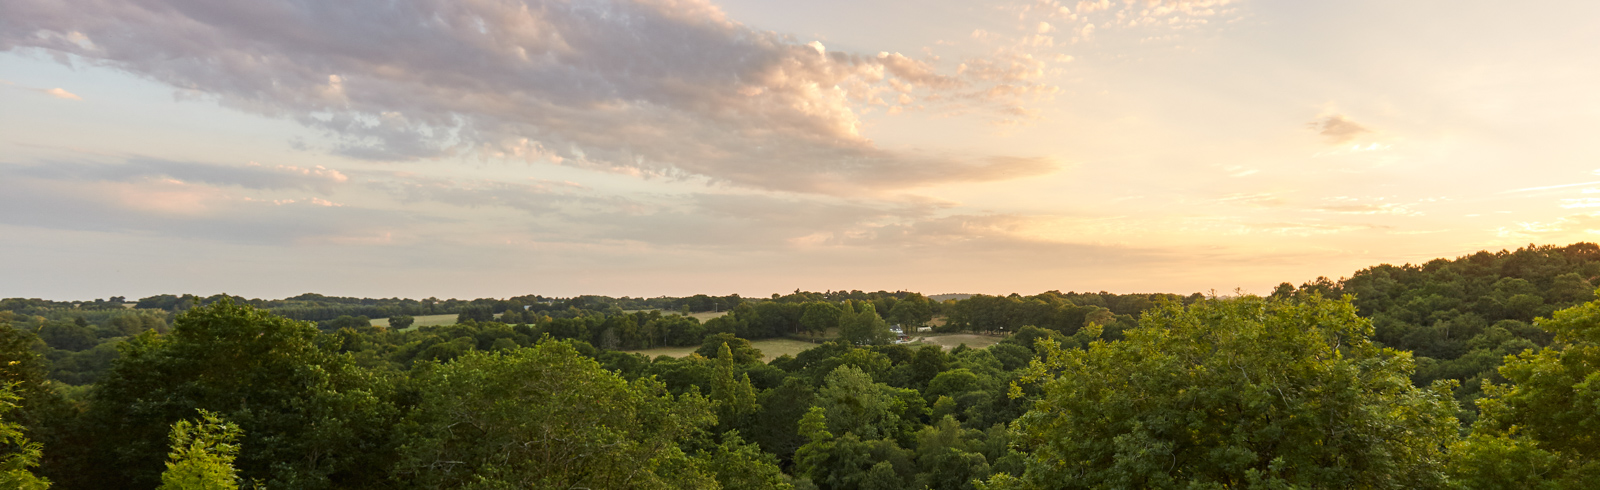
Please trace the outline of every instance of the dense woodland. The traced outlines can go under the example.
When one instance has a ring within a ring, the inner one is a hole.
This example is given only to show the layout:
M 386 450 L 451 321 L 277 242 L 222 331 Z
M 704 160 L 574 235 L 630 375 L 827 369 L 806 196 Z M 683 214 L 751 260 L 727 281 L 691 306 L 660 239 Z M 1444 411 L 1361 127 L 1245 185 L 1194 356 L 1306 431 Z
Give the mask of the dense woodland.
M 1345 278 L 1282 284 L 1268 296 L 1078 293 L 968 297 L 940 302 L 912 292 L 802 291 L 762 298 L 701 295 L 679 298 L 364 299 L 307 294 L 278 300 L 186 295 L 65 302 L 12 298 L 0 305 L 0 488 L 628 488 L 957 489 L 1321 487 L 1398 488 L 1592 488 L 1600 478 L 1600 335 L 1600 245 L 1582 243 L 1476 254 L 1415 265 L 1370 267 Z M 916 335 L 967 332 L 1002 339 L 983 349 L 893 343 L 892 324 Z M 817 347 L 769 360 L 750 341 L 772 338 L 811 340 Z M 623 351 L 662 347 L 698 348 L 689 356 L 652 358 Z M 454 326 L 413 326 L 414 316 L 455 314 Z M 703 323 L 690 313 L 727 312 Z

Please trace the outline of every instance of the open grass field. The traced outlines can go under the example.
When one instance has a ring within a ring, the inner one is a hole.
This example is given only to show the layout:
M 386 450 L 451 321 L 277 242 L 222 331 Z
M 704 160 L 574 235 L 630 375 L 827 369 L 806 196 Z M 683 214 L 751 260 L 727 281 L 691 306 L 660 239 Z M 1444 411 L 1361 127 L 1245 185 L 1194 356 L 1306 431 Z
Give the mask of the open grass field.
M 919 336 L 922 343 L 926 345 L 937 345 L 946 350 L 952 349 L 962 344 L 966 345 L 970 348 L 979 349 L 986 348 L 999 342 L 1004 337 L 970 334 L 930 334 L 923 336 Z
M 703 323 L 711 319 L 726 315 L 728 311 L 720 311 L 718 312 L 703 312 L 693 313 L 688 315 L 697 319 Z
M 751 345 L 763 352 L 763 361 L 770 361 L 786 354 L 792 356 L 819 344 L 805 341 L 788 339 L 765 339 L 752 341 Z M 699 348 L 695 347 L 666 347 L 650 349 L 625 351 L 632 353 L 642 354 L 652 358 L 663 355 L 671 357 L 681 357 L 689 355 Z
M 752 341 L 752 345 L 761 350 L 766 362 L 786 354 L 793 355 L 816 346 L 820 342 L 837 337 L 837 329 L 831 329 L 815 341 L 788 339 L 766 339 Z M 999 342 L 1003 337 L 971 334 L 919 334 L 912 336 L 923 345 L 937 345 L 946 350 L 950 350 L 964 343 L 970 348 L 979 349 L 985 348 Z M 442 326 L 456 324 L 457 314 L 415 316 L 415 322 L 408 330 L 428 326 Z M 667 347 L 627 351 L 645 355 L 652 358 L 663 355 L 674 357 L 683 357 L 697 350 L 697 347 Z M 727 314 L 723 312 L 703 312 L 691 314 L 702 322 Z M 372 325 L 387 327 L 387 318 L 372 319 Z
M 936 345 L 947 351 L 963 344 L 975 349 L 982 349 L 998 343 L 1004 337 L 970 334 L 929 334 L 913 336 L 919 341 L 911 345 Z M 769 361 L 786 354 L 793 356 L 805 350 L 816 347 L 819 343 L 833 338 L 833 332 L 828 332 L 831 334 L 813 341 L 789 339 L 767 339 L 750 341 L 752 345 L 763 352 L 764 361 Z M 626 351 L 632 353 L 642 354 L 652 358 L 663 355 L 671 357 L 684 357 L 697 350 L 698 346 L 693 347 L 667 347 Z
M 720 311 L 718 312 L 704 312 L 692 313 L 688 316 L 695 318 L 703 323 L 708 320 L 726 315 L 728 311 Z M 623 310 L 628 313 L 640 312 L 659 311 L 659 309 L 644 309 L 642 310 Z M 675 312 L 669 311 L 667 312 L 663 312 L 663 314 L 670 314 Z
M 414 316 L 414 324 L 405 330 L 410 330 L 418 327 L 431 326 L 440 326 L 456 324 L 457 314 L 443 314 L 439 315 L 430 315 Z M 387 327 L 389 322 L 387 318 L 371 319 L 371 325 Z
M 457 314 L 442 314 L 440 315 L 423 315 L 414 317 L 415 321 L 412 326 L 405 330 L 411 330 L 418 327 L 456 325 Z M 694 313 L 690 315 L 702 322 L 721 316 L 726 315 L 726 311 L 720 312 L 706 312 Z M 387 327 L 389 322 L 387 318 L 371 319 L 371 325 Z M 687 352 L 693 352 L 692 348 Z

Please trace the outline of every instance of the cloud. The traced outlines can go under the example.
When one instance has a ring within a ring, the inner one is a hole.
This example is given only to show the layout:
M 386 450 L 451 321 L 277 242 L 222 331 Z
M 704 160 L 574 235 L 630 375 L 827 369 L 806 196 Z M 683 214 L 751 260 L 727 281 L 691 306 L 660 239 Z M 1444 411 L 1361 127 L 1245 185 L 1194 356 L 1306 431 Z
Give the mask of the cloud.
M 707 192 L 684 194 L 608 194 L 576 183 L 529 179 L 522 181 L 444 178 L 391 171 L 354 171 L 349 174 L 328 168 L 253 164 L 225 165 L 137 158 L 115 163 L 59 161 L 33 165 L 0 164 L 0 224 L 267 245 L 325 242 L 386 243 L 397 235 L 420 240 L 468 240 L 472 237 L 519 236 L 550 244 L 651 247 L 656 249 L 778 251 L 798 248 L 933 245 L 958 242 L 956 227 L 937 225 L 954 203 L 906 195 L 887 199 L 850 199 L 819 195 L 754 192 Z
M 1211 200 L 1211 202 L 1222 204 L 1232 204 L 1249 206 L 1254 207 L 1275 207 L 1284 205 L 1285 201 L 1280 197 L 1272 193 L 1233 193 L 1222 197 Z
M 1036 157 L 990 156 L 968 159 L 909 154 L 881 149 L 861 133 L 860 108 L 904 94 L 935 102 L 939 94 L 982 92 L 998 82 L 939 73 L 930 64 L 895 53 L 859 54 L 831 50 L 775 33 L 754 30 L 730 20 L 715 6 L 703 0 L 526 1 L 456 0 L 356 0 L 345 2 L 155 0 L 147 2 L 76 0 L 17 0 L 0 7 L 0 49 L 35 48 L 129 71 L 244 111 L 293 119 L 335 137 L 331 152 L 362 159 L 393 161 L 475 154 L 482 157 L 539 160 L 646 176 L 699 177 L 740 186 L 839 195 L 952 182 L 981 181 L 1040 174 L 1056 168 Z
M 566 182 L 542 181 L 522 183 L 482 180 L 462 182 L 450 179 L 392 174 L 385 178 L 368 180 L 367 187 L 385 192 L 401 203 L 435 202 L 467 208 L 504 207 L 538 215 L 557 213 L 565 215 L 600 212 L 621 212 L 639 208 L 642 204 L 630 199 L 612 196 L 600 196 L 577 184 Z
M 43 92 L 54 97 L 70 100 L 84 100 L 79 96 L 60 88 L 51 88 L 53 89 L 43 90 Z
M 764 253 L 840 253 L 909 254 L 922 257 L 982 257 L 1006 260 L 1064 260 L 1093 257 L 1138 261 L 1159 260 L 1156 248 L 1080 243 L 1083 234 L 1105 225 L 1097 219 L 999 213 L 951 213 L 953 203 L 920 200 L 859 202 L 824 198 L 785 198 L 761 195 L 697 194 L 682 202 L 663 205 L 655 213 L 588 217 L 591 221 L 608 225 L 589 238 L 600 241 L 625 241 L 660 247 L 682 247 L 738 253 L 757 251 Z
M 1349 119 L 1345 115 L 1334 114 L 1325 116 L 1308 124 L 1310 128 L 1322 135 L 1327 143 L 1336 145 L 1346 143 L 1362 135 L 1373 131 Z
M 633 242 L 659 246 L 727 250 L 791 250 L 798 246 L 840 246 L 842 238 L 862 236 L 887 225 L 924 219 L 947 205 L 942 203 L 922 200 L 895 201 L 860 201 L 814 196 L 777 196 L 762 194 L 697 193 L 683 196 L 657 196 L 645 207 L 624 211 L 583 216 L 582 221 L 598 227 L 586 238 L 592 240 Z
M 1589 182 L 1583 182 L 1579 183 L 1544 186 L 1515 189 L 1500 192 L 1501 194 L 1548 190 L 1593 185 L 1600 184 L 1600 181 L 1591 181 Z
M 1033 81 L 1044 76 L 1045 65 L 1043 60 L 1035 58 L 1032 54 L 1012 52 L 1003 52 L 991 57 L 971 59 L 958 68 L 964 75 L 984 81 L 1013 82 Z
M 1362 202 L 1363 199 L 1345 196 L 1340 196 L 1324 199 L 1326 204 L 1315 209 L 1319 211 L 1338 214 L 1355 215 L 1384 215 L 1407 216 L 1423 216 L 1423 212 L 1413 209 L 1414 204 L 1389 202 L 1382 202 L 1385 198 L 1377 198 L 1375 202 Z M 1426 199 L 1419 202 L 1432 202 L 1432 199 Z
M 103 180 L 86 181 L 56 180 L 12 174 L 0 179 L 0 223 L 41 228 L 103 232 L 257 245 L 283 245 L 363 239 L 369 243 L 387 240 L 397 230 L 408 227 L 416 218 L 407 214 L 345 205 L 318 198 L 286 199 L 255 199 L 238 196 L 222 188 L 170 179 L 131 182 Z
M 18 89 L 36 92 L 62 99 L 82 101 L 83 98 L 62 88 L 45 89 L 22 86 L 7 80 L 0 79 L 0 84 Z M 0 13 L 5 12 L 0 9 Z
M 1322 211 L 1339 214 L 1366 215 L 1380 215 L 1419 216 L 1424 213 L 1411 209 L 1407 204 L 1391 203 L 1353 203 L 1349 204 L 1336 204 L 1317 208 Z
M 1517 222 L 1512 226 L 1498 228 L 1494 230 L 1499 237 L 1523 240 L 1562 240 L 1574 238 L 1573 235 L 1600 235 L 1600 213 L 1582 213 L 1557 218 L 1550 221 Z
M 331 193 L 334 187 L 347 181 L 348 177 L 339 171 L 319 166 L 305 168 L 287 165 L 264 165 L 253 162 L 240 165 L 226 165 L 136 157 L 117 163 L 101 163 L 74 161 L 56 161 L 35 165 L 0 166 L 0 175 L 81 182 L 92 182 L 96 181 L 130 183 L 165 180 L 208 184 L 216 186 L 233 186 L 256 190 L 276 190 L 295 189 L 316 191 L 325 194 Z
M 1356 231 L 1390 229 L 1391 227 L 1371 224 L 1326 222 L 1318 220 L 1292 221 L 1256 221 L 1241 217 L 1227 216 L 1205 216 L 1185 219 L 1183 231 L 1217 233 L 1236 235 L 1255 235 L 1259 234 L 1303 237 L 1338 234 Z

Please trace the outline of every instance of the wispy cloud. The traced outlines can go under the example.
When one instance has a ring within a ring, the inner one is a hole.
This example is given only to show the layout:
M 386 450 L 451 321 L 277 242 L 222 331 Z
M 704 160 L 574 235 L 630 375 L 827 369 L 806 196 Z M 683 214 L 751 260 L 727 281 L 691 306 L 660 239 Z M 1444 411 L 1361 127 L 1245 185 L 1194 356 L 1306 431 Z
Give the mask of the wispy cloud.
M 339 171 L 320 166 L 302 167 L 287 165 L 264 165 L 253 162 L 232 165 L 177 161 L 142 157 L 136 157 L 116 163 L 106 163 L 75 161 L 55 161 L 34 165 L 0 165 L 0 175 L 84 182 L 100 181 L 129 183 L 146 181 L 169 180 L 260 190 L 271 189 L 294 189 L 311 190 L 326 194 L 332 192 L 334 187 L 347 181 L 348 177 Z
M 1499 227 L 1493 230 L 1498 237 L 1522 240 L 1548 240 L 1569 239 L 1577 235 L 1591 235 L 1600 234 L 1600 213 L 1583 213 L 1560 217 L 1547 221 L 1536 221 L 1518 222 L 1511 226 Z
M 1330 144 L 1342 144 L 1347 143 L 1362 135 L 1374 132 L 1343 115 L 1337 114 L 1330 114 L 1308 124 L 1310 128 L 1316 131 Z
M 1414 209 L 1415 203 L 1386 202 L 1387 198 L 1369 198 L 1365 199 L 1345 196 L 1338 196 L 1324 199 L 1324 204 L 1313 209 L 1329 213 L 1353 215 L 1382 215 L 1405 216 L 1422 216 L 1424 212 Z M 1425 200 L 1421 202 L 1430 202 L 1434 200 Z
M 44 93 L 57 98 L 71 100 L 76 100 L 81 101 L 83 98 L 64 89 L 58 87 L 42 91 Z
M 406 213 L 343 205 L 334 201 L 312 197 L 281 199 L 253 199 L 211 185 L 167 179 L 135 182 L 54 180 L 28 176 L 7 175 L 0 182 L 0 223 L 43 228 L 161 236 L 169 238 L 263 245 L 282 245 L 333 240 L 362 236 L 379 236 L 407 226 L 418 218 Z
M 1211 202 L 1222 204 L 1235 204 L 1262 207 L 1269 207 L 1280 206 L 1284 204 L 1284 200 L 1280 197 L 1273 193 L 1235 193 L 1211 200 Z
M 1563 184 L 1514 189 L 1501 192 L 1503 193 L 1515 193 L 1535 191 L 1549 190 L 1584 186 L 1600 184 L 1600 181 L 1590 181 L 1592 182 L 1587 182 L 1568 184 Z
M 53 97 L 68 100 L 82 101 L 83 98 L 60 87 L 47 89 L 23 86 L 11 81 L 0 79 L 0 85 L 11 87 L 17 89 L 41 93 Z M 3 50 L 3 45 L 0 45 L 0 50 Z

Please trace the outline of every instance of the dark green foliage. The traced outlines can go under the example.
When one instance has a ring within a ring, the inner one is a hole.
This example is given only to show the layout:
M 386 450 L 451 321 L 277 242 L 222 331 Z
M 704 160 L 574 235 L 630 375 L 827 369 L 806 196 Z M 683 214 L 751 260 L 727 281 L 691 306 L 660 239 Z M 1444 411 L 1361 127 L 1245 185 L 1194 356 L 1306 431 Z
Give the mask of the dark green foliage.
M 1029 297 L 975 295 L 965 300 L 955 301 L 947 308 L 948 322 L 944 330 L 957 331 L 1012 332 L 1029 325 L 1069 335 L 1092 323 L 1107 327 L 1109 331 L 1120 331 L 1131 326 L 1140 312 L 1162 301 L 1193 302 L 1199 294 L 1188 297 L 1166 294 L 1134 294 L 1130 295 L 1061 293 L 1050 291 Z
M 148 330 L 154 330 L 160 332 L 165 332 L 167 328 L 167 323 L 164 315 L 148 310 L 137 311 L 119 314 L 110 318 L 106 323 L 102 336 L 119 337 L 130 337 Z
M 996 477 L 996 488 L 1061 488 L 1291 485 L 1324 488 L 1418 488 L 1444 485 L 1443 447 L 1455 440 L 1454 406 L 1445 385 L 1426 390 L 1411 387 L 1409 355 L 1371 343 L 1371 325 L 1348 303 L 1311 295 L 1299 300 L 1265 300 L 1253 297 L 1198 302 L 1187 308 L 1171 303 L 1143 314 L 1139 328 L 1128 331 L 1125 342 L 1093 342 L 1086 351 L 1046 348 L 1047 361 L 1031 369 L 1028 380 L 1043 382 L 1044 396 L 1017 422 L 1025 447 L 1032 452 L 1025 472 L 1017 478 Z
M 713 376 L 709 387 L 710 397 L 714 405 L 719 430 L 724 432 L 740 429 L 749 429 L 756 414 L 761 408 L 757 401 L 756 390 L 747 374 L 736 374 L 739 364 L 728 343 L 721 343 L 717 357 L 713 360 Z
M 94 332 L 80 317 L 79 322 L 55 321 L 48 321 L 37 330 L 39 336 L 50 348 L 71 351 L 81 351 L 94 347 L 98 341 Z
M 86 385 L 94 383 L 110 368 L 112 363 L 119 355 L 118 346 L 122 340 L 112 340 L 100 343 L 91 349 L 75 352 L 64 350 L 51 350 L 47 355 L 50 361 L 50 371 L 49 378 L 70 385 Z
M 740 338 L 728 333 L 719 333 L 707 336 L 696 353 L 707 358 L 717 358 L 724 345 L 731 349 L 733 362 L 740 364 L 760 363 L 763 358 L 761 351 L 753 347 L 748 340 Z
M 343 329 L 351 329 L 359 331 L 372 330 L 371 319 L 365 316 L 356 316 L 342 315 L 334 319 L 319 323 L 318 328 L 324 331 L 337 331 Z
M 785 481 L 785 476 L 778 467 L 776 459 L 772 454 L 765 453 L 756 445 L 746 443 L 735 430 L 724 435 L 722 442 L 713 448 L 698 451 L 693 455 L 696 462 L 707 471 L 712 473 L 717 483 L 724 489 L 779 490 L 790 490 L 794 487 Z
M 895 488 L 904 486 L 905 476 L 911 472 L 913 465 L 911 452 L 901 448 L 893 439 L 864 439 L 853 432 L 837 436 L 827 428 L 827 409 L 813 406 L 800 421 L 800 433 L 810 441 L 795 453 L 796 472 L 825 489 L 847 490 L 888 487 Z
M 318 349 L 316 328 L 224 299 L 207 306 L 190 309 L 176 318 L 171 335 L 160 336 L 148 331 L 122 345 L 122 355 L 93 392 L 88 415 L 89 429 L 96 434 L 91 456 L 95 462 L 84 476 L 108 486 L 153 487 L 159 481 L 168 426 L 191 416 L 197 408 L 211 410 L 237 423 L 245 431 L 238 466 L 242 477 L 259 480 L 274 488 L 321 488 L 382 480 L 388 438 L 385 433 L 397 411 L 384 397 L 390 390 L 386 379 L 353 367 L 345 358 Z
M 1037 343 L 1041 340 L 1053 340 L 1059 345 L 1066 344 L 1068 337 L 1055 330 L 1049 330 L 1030 325 L 1025 325 L 1009 336 L 1000 343 L 1015 345 L 1037 351 L 1039 348 Z
M 840 339 L 859 345 L 883 345 L 894 339 L 887 322 L 880 317 L 871 303 L 856 305 L 846 302 L 837 319 Z
M 782 386 L 766 390 L 760 394 L 759 403 L 761 411 L 757 413 L 755 423 L 748 433 L 754 441 L 760 445 L 763 450 L 785 459 L 791 458 L 796 450 L 807 441 L 800 435 L 798 424 L 809 408 L 815 403 L 815 389 L 800 378 L 791 377 L 785 379 Z
M 823 333 L 839 326 L 840 308 L 830 303 L 810 303 L 806 308 L 800 320 L 804 331 L 814 335 Z
M 1062 292 L 931 301 L 915 292 L 801 291 L 754 300 L 734 295 L 648 298 L 366 299 L 309 294 L 277 300 L 185 295 L 153 296 L 128 310 L 118 298 L 88 302 L 0 299 L 0 374 L 23 398 L 0 422 L 16 422 L 44 451 L 31 457 L 58 488 L 152 488 L 160 481 L 171 426 L 205 409 L 239 425 L 237 474 L 271 488 L 589 487 L 836 489 L 1335 487 L 1586 488 L 1599 476 L 1594 412 L 1600 305 L 1561 309 L 1595 299 L 1600 247 L 1582 244 L 1476 255 L 1415 266 L 1377 266 L 1338 282 L 1327 278 L 1275 288 L 1270 299 Z M 1010 333 L 990 348 L 888 345 L 886 325 L 931 325 L 936 314 L 948 321 L 940 330 Z M 1445 391 L 1412 387 L 1436 380 L 1463 380 L 1462 401 L 1488 393 L 1471 433 L 1458 438 Z M 766 363 L 749 340 L 776 337 L 811 339 L 825 334 L 836 339 Z M 697 355 L 651 358 L 622 351 L 668 346 L 697 348 Z M 413 328 L 414 315 L 456 314 L 457 325 Z M 705 323 L 674 311 L 727 311 Z M 1326 298 L 1354 293 L 1354 306 Z M 386 329 L 361 317 L 390 319 Z
M 671 396 L 661 384 L 645 378 L 629 382 L 605 370 L 564 343 L 546 339 L 533 347 L 508 353 L 473 352 L 445 365 L 424 365 L 417 379 L 420 400 L 401 428 L 401 459 L 397 469 L 402 479 L 424 488 L 455 487 L 470 484 L 494 488 L 705 488 L 713 480 L 677 447 L 676 440 L 715 421 L 708 401 L 696 395 Z
M 457 323 L 480 322 L 488 322 L 494 320 L 495 316 L 492 307 L 485 305 L 473 305 L 460 308 L 457 318 Z
M 1533 319 L 1593 298 L 1593 280 L 1600 275 L 1600 246 L 1588 242 L 1561 247 L 1532 245 L 1515 251 L 1481 252 L 1452 260 L 1438 259 L 1419 265 L 1381 265 L 1364 269 L 1335 284 L 1325 279 L 1304 285 L 1295 294 L 1303 295 L 1313 289 L 1331 289 L 1354 296 L 1360 315 L 1371 318 L 1376 329 L 1374 339 L 1387 346 L 1415 352 L 1418 367 L 1414 380 L 1420 387 L 1441 379 L 1458 380 L 1463 387 L 1456 393 L 1464 408 L 1471 409 L 1484 381 L 1502 381 L 1495 370 L 1504 356 L 1551 343 L 1550 334 L 1531 326 Z M 1470 422 L 1472 413 L 1462 414 Z
M 933 319 L 933 303 L 927 298 L 919 294 L 914 293 L 904 298 L 893 302 L 893 306 L 880 309 L 886 312 L 885 319 L 890 323 L 902 326 L 908 334 L 916 332 Z
M 1506 383 L 1484 383 L 1486 397 L 1478 400 L 1482 412 L 1473 427 L 1474 434 L 1460 445 L 1452 469 L 1458 480 L 1482 489 L 1512 481 L 1530 488 L 1541 485 L 1551 488 L 1590 488 L 1600 475 L 1600 423 L 1600 301 L 1594 301 L 1554 312 L 1551 318 L 1540 318 L 1535 323 L 1554 335 L 1551 349 L 1527 350 L 1507 358 L 1498 371 Z
M 916 464 L 921 471 L 917 476 L 917 484 L 933 490 L 970 490 L 974 488 L 974 481 L 981 481 L 991 475 L 988 460 L 975 442 L 982 440 L 984 434 L 978 430 L 965 429 L 952 417 L 945 417 L 933 425 L 924 427 L 917 435 L 917 446 L 915 452 Z

